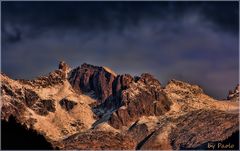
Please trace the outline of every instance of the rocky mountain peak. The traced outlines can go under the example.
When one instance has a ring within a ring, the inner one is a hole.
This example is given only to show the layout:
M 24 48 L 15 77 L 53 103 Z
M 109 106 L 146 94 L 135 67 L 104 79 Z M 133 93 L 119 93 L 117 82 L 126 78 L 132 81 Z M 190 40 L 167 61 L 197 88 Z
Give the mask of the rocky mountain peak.
M 166 112 L 170 109 L 171 103 L 161 89 L 160 82 L 151 75 L 146 73 L 137 78 L 137 76 L 133 78 L 130 74 L 120 75 L 116 77 L 114 84 L 114 88 L 115 92 L 112 99 L 106 101 L 104 106 L 109 108 L 115 110 L 109 120 L 109 122 L 112 126 L 116 128 L 120 128 L 123 126 L 129 126 L 130 123 L 136 119 L 142 116 L 156 115 L 160 115 Z
M 228 100 L 239 101 L 239 97 L 240 85 L 238 84 L 235 88 L 234 90 L 230 90 L 228 95 L 227 98 Z
M 192 93 L 193 94 L 199 94 L 203 93 L 203 89 L 199 86 L 198 85 L 194 85 L 181 81 L 173 79 L 171 80 L 170 80 L 166 86 L 166 89 L 172 89 L 178 91 L 183 91 L 181 92 L 187 91 Z
M 41 76 L 33 80 L 15 80 L 1 73 L 1 120 L 8 121 L 9 117 L 14 117 L 21 124 L 42 134 L 52 145 L 62 149 L 127 149 L 131 150 L 136 149 L 153 149 L 157 150 L 188 149 L 194 149 L 203 145 L 207 142 L 214 142 L 226 140 L 239 132 L 239 115 L 238 117 L 239 106 L 238 102 L 232 100 L 239 97 L 239 84 L 234 90 L 229 93 L 229 101 L 219 101 L 203 93 L 203 90 L 199 86 L 172 79 L 164 88 L 161 84 L 154 76 L 148 73 L 133 77 L 129 74 L 118 75 L 109 68 L 96 66 L 85 63 L 78 67 L 71 70 L 67 64 L 63 61 L 59 63 L 59 68 L 45 76 Z
M 58 69 L 65 71 L 69 71 L 70 70 L 70 66 L 64 61 L 60 61 L 59 64 L 59 68 Z
M 111 69 L 109 67 L 103 66 L 103 69 L 108 72 L 115 76 L 117 76 L 117 74 Z
M 99 122 L 110 118 L 110 124 L 114 127 L 120 128 L 120 127 L 129 125 L 133 120 L 145 115 L 160 115 L 169 110 L 170 108 L 171 102 L 169 102 L 166 96 L 161 89 L 161 85 L 159 81 L 153 76 L 151 74 L 145 73 L 140 76 L 133 77 L 128 74 L 118 75 L 116 76 L 115 72 L 108 68 L 95 66 L 84 63 L 79 67 L 72 70 L 69 80 L 73 87 L 83 93 L 91 94 L 98 99 L 97 105 L 94 108 L 95 113 L 101 118 Z M 142 112 L 138 112 L 139 109 Z
M 109 69 L 106 70 L 104 67 L 101 67 L 95 66 L 88 64 L 85 63 L 80 66 L 82 67 L 78 67 L 74 69 L 73 69 L 70 75 L 69 80 L 74 89 L 75 89 L 81 92 L 88 93 L 93 93 L 93 94 L 99 101 L 100 102 L 104 102 L 108 97 L 112 95 L 112 83 L 116 75 L 108 71 L 112 71 Z
M 66 78 L 68 77 L 68 73 L 69 73 L 71 69 L 69 65 L 64 61 L 60 61 L 59 64 L 59 68 L 57 68 L 61 71 L 62 71 L 63 76 Z
M 140 77 L 140 79 L 138 79 L 146 84 L 151 85 L 155 85 L 161 87 L 161 85 L 159 81 L 152 75 L 148 73 L 143 73 Z

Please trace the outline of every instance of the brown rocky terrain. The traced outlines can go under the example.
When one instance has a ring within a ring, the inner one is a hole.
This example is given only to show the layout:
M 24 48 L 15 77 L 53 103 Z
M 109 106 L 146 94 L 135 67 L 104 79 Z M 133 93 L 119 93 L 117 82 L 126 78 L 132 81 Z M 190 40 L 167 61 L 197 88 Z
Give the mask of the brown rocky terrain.
M 239 97 L 240 85 L 238 84 L 233 91 L 231 90 L 230 90 L 227 98 L 228 100 L 232 100 L 239 101 Z
M 96 149 L 101 150 L 116 149 L 127 150 L 125 149 L 164 150 L 193 149 L 210 149 L 205 147 L 209 142 L 214 143 L 221 142 L 230 143 L 239 138 L 234 137 L 239 131 L 239 84 L 234 91 L 230 92 L 226 100 L 217 100 L 205 94 L 203 89 L 199 86 L 172 79 L 166 86 L 162 86 L 158 80 L 149 74 L 145 73 L 140 76 L 132 77 L 130 74 L 118 75 L 109 68 L 84 64 L 79 67 L 72 69 L 64 62 L 60 62 L 59 68 L 48 75 L 39 77 L 33 80 L 14 80 L 1 72 L 1 121 L 6 122 L 13 117 L 21 125 L 28 129 L 32 129 L 45 138 L 47 142 L 51 143 L 53 148 L 62 149 Z M 235 142 L 234 147 L 224 149 L 238 149 L 239 145 Z

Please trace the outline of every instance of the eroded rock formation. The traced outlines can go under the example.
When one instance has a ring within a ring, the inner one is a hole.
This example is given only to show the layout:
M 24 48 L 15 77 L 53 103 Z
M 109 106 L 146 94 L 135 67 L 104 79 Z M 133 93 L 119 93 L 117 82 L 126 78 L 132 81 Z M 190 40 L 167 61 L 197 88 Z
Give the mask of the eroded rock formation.
M 126 135 L 118 133 L 102 131 L 98 131 L 93 130 L 86 132 L 83 133 L 77 134 L 76 134 L 62 141 L 61 143 L 65 144 L 64 145 L 59 147 L 62 149 L 70 149 L 89 150 L 95 149 L 98 150 L 131 150 L 135 148 L 136 142 L 132 139 L 131 135 Z
M 121 126 L 127 126 L 140 117 L 145 115 L 146 116 L 154 116 L 154 115 L 158 116 L 170 110 L 170 107 L 171 103 L 161 89 L 160 83 L 152 76 L 148 74 L 142 74 L 138 79 L 134 81 L 132 80 L 131 82 L 126 89 L 122 91 L 121 99 L 122 101 L 122 105 L 118 110 L 113 113 L 109 121 L 112 126 L 116 128 L 121 128 Z
M 89 65 L 85 63 L 86 64 L 81 65 L 81 67 L 75 68 L 71 73 L 69 80 L 72 85 L 74 89 L 85 92 L 85 93 L 93 91 L 96 97 L 100 102 L 104 102 L 108 97 L 112 95 L 112 83 L 115 77 L 115 75 L 107 70 L 103 67 L 99 67 L 91 65 Z
M 230 100 L 239 101 L 239 97 L 240 85 L 238 84 L 232 92 L 230 89 L 227 99 Z
M 22 125 L 28 129 L 32 129 L 46 138 L 46 141 L 50 142 L 54 148 L 65 149 L 153 149 L 161 150 L 184 149 L 199 149 L 208 142 L 222 142 L 229 141 L 232 136 L 239 131 L 238 123 L 239 119 L 238 113 L 239 109 L 238 101 L 239 95 L 239 85 L 233 92 L 229 93 L 228 100 L 223 100 L 219 101 L 205 94 L 203 90 L 199 86 L 176 80 L 171 80 L 166 86 L 162 86 L 158 80 L 148 73 L 133 77 L 128 74 L 118 75 L 108 68 L 84 64 L 72 70 L 65 62 L 60 62 L 59 68 L 48 75 L 39 77 L 33 80 L 13 80 L 1 72 L 1 120 L 7 122 L 9 117 L 13 117 Z
M 73 101 L 67 99 L 63 99 L 58 103 L 62 106 L 61 107 L 68 111 L 72 110 L 75 105 L 77 105 L 77 103 Z

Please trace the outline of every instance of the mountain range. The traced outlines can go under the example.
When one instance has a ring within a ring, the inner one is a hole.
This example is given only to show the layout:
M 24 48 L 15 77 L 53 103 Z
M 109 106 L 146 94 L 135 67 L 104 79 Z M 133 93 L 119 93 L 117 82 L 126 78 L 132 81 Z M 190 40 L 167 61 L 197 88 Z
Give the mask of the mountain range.
M 100 67 L 84 63 L 80 66 L 73 69 L 63 61 L 61 61 L 58 68 L 47 75 L 38 77 L 32 80 L 16 79 L 12 79 L 3 73 L 1 73 L 1 101 L 2 149 L 65 149 L 69 150 L 73 149 L 112 150 L 168 150 L 191 149 L 209 149 L 228 150 L 239 149 L 239 84 L 234 90 L 230 91 L 228 97 L 224 100 L 218 100 L 204 93 L 204 91 L 200 86 L 173 79 L 164 86 L 152 75 L 148 73 L 144 73 L 139 76 L 132 76 L 128 74 L 119 75 L 107 67 Z M 24 141 L 28 138 L 23 134 L 29 134 L 31 141 Z M 20 136 L 19 131 L 23 131 Z

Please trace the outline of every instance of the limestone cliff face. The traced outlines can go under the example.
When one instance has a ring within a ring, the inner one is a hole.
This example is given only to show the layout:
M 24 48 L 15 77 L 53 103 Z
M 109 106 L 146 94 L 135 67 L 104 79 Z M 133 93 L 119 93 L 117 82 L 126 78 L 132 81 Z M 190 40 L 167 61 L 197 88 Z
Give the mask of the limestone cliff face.
M 1 120 L 8 122 L 9 117 L 14 117 L 16 121 L 28 129 L 32 129 L 43 136 L 54 147 L 61 149 L 158 149 L 201 149 L 208 142 L 230 141 L 235 133 L 239 132 L 239 118 L 238 114 L 239 108 L 238 100 L 239 96 L 239 86 L 233 91 L 229 93 L 228 100 L 217 100 L 205 94 L 203 89 L 196 85 L 176 80 L 171 80 L 166 86 L 162 86 L 158 80 L 151 75 L 146 73 L 140 76 L 133 77 L 128 74 L 118 75 L 109 68 L 84 64 L 79 67 L 72 69 L 64 62 L 60 62 L 58 69 L 45 76 L 39 77 L 33 80 L 14 80 L 1 72 Z

